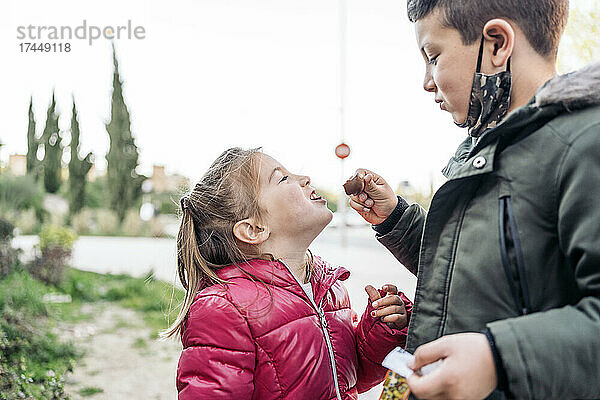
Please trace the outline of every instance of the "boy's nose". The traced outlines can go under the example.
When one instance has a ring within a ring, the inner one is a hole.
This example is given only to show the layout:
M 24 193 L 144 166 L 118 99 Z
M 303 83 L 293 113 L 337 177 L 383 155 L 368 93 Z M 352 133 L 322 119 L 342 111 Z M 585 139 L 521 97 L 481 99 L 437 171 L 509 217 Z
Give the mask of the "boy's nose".
M 435 84 L 432 78 L 431 74 L 427 73 L 426 72 L 424 80 L 423 85 L 424 90 L 428 92 L 434 92 L 435 90 Z

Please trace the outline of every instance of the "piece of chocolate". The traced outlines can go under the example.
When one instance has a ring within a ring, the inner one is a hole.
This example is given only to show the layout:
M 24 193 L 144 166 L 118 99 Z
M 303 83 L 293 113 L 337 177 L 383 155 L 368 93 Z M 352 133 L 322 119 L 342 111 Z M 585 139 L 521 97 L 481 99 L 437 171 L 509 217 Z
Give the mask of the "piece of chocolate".
M 348 179 L 344 185 L 343 186 L 346 194 L 349 195 L 357 195 L 363 191 L 364 187 L 364 182 L 358 175 L 354 175 L 352 178 Z

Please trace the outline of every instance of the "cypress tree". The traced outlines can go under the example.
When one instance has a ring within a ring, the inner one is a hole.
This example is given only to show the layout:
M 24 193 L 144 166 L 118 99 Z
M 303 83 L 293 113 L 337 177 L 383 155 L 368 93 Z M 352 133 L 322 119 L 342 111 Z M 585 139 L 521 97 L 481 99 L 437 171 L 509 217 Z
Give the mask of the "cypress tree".
M 92 166 L 92 152 L 88 153 L 82 160 L 79 156 L 80 133 L 75 101 L 73 98 L 73 106 L 71 124 L 71 133 L 70 152 L 71 156 L 69 164 L 69 209 L 71 216 L 82 209 L 85 203 L 85 196 L 86 176 Z
M 144 178 L 136 173 L 139 155 L 138 150 L 131 132 L 130 121 L 130 115 L 124 100 L 122 90 L 122 82 L 120 78 L 115 50 L 113 44 L 113 60 L 114 66 L 112 99 L 111 104 L 111 116 L 106 128 L 110 138 L 110 144 L 109 151 L 106 156 L 107 164 L 107 176 L 109 195 L 109 203 L 116 212 L 122 222 L 127 210 L 136 204 L 141 195 L 141 185 Z
M 26 164 L 27 174 L 32 175 L 37 180 L 39 177 L 39 171 L 40 163 L 37 157 L 38 149 L 40 145 L 40 139 L 36 137 L 35 130 L 36 124 L 33 112 L 32 103 L 32 96 L 30 100 L 29 111 L 29 122 L 28 127 L 27 138 L 28 148 L 26 158 Z
M 63 148 L 62 143 L 62 138 L 59 131 L 58 122 L 59 116 L 56 110 L 56 103 L 54 94 L 53 92 L 51 104 L 47 112 L 47 118 L 45 128 L 41 140 L 44 146 L 44 157 L 42 161 L 42 165 L 44 181 L 44 187 L 48 193 L 56 193 L 60 187 L 61 183 L 61 172 Z

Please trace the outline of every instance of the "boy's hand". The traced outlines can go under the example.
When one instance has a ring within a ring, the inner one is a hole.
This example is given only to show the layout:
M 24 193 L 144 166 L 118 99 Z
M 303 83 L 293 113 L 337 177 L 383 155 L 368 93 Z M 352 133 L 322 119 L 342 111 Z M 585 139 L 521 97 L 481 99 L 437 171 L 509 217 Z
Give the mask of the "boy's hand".
M 379 291 L 369 284 L 365 288 L 374 309 L 371 313 L 371 316 L 375 318 L 381 318 L 381 321 L 386 323 L 392 328 L 400 330 L 407 326 L 407 314 L 402 299 L 397 295 L 398 291 L 396 286 L 389 284 L 382 286 L 382 291 L 386 292 L 383 299 Z
M 371 171 L 364 169 L 358 169 L 356 173 L 360 178 L 364 180 L 364 187 L 363 191 L 357 195 L 350 195 L 350 206 L 354 209 L 368 222 L 374 225 L 380 224 L 390 215 L 397 205 L 398 200 L 393 190 L 382 177 Z
M 497 377 L 492 353 L 488 340 L 483 333 L 463 333 L 443 337 L 439 339 L 421 346 L 416 351 L 414 364 L 410 367 L 415 371 L 426 365 L 442 359 L 442 364 L 429 374 L 422 376 L 415 374 L 408 378 L 407 382 L 410 389 L 418 398 L 431 400 L 440 399 L 484 399 L 497 387 Z

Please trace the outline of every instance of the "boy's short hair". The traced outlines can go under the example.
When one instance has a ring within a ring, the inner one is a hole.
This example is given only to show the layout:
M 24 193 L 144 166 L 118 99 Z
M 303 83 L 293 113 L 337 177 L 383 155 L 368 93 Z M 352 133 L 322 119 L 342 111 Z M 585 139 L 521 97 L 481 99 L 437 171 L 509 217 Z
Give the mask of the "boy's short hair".
M 429 0 L 407 0 L 408 16 L 411 22 L 415 22 L 425 17 L 435 9 L 439 7 L 444 18 L 447 26 L 458 30 L 465 45 L 472 44 L 481 38 L 483 28 L 488 21 L 495 18 L 507 18 L 518 24 L 525 34 L 532 47 L 543 57 L 556 56 L 561 35 L 564 31 L 568 17 L 569 0 Z

